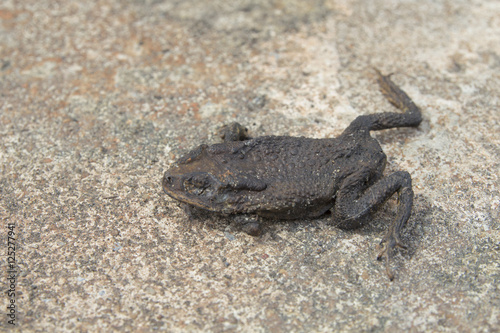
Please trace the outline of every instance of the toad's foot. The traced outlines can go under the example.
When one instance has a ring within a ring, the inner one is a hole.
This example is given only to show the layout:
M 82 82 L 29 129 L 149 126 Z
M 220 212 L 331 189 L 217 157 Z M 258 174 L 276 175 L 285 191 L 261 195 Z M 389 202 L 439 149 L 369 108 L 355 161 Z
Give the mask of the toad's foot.
M 242 141 L 250 138 L 248 136 L 248 132 L 247 128 L 236 122 L 232 122 L 232 123 L 222 126 L 218 131 L 220 138 L 224 140 L 224 142 Z
M 377 260 L 381 260 L 385 255 L 385 259 L 386 272 L 391 282 L 394 278 L 394 273 L 391 271 L 389 263 L 392 258 L 394 250 L 397 247 L 404 249 L 407 249 L 407 246 L 402 243 L 399 238 L 399 235 L 392 230 L 390 230 L 382 240 L 380 244 L 384 246 L 377 256 Z
M 252 236 L 258 236 L 261 234 L 262 230 L 260 222 L 258 217 L 256 216 L 242 214 L 244 215 L 240 215 L 234 216 L 233 220 L 235 221 L 238 226 L 238 229 Z

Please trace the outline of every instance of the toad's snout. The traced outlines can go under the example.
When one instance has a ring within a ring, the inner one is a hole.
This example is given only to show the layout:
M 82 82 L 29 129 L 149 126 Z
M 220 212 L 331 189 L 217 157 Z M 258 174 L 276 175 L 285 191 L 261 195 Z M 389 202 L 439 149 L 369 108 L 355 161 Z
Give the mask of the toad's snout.
M 173 191 L 177 191 L 181 190 L 181 183 L 178 178 L 172 175 L 168 172 L 165 172 L 162 181 L 162 186 L 165 193 L 172 193 Z

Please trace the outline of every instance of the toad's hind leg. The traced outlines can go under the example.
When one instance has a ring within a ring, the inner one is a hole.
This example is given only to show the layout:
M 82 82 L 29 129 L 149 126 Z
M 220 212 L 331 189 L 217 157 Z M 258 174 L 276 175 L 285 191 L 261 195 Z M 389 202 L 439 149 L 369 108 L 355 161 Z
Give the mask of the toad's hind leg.
M 338 193 L 333 212 L 334 224 L 345 229 L 352 229 L 362 226 L 375 210 L 396 192 L 398 193 L 397 215 L 395 221 L 390 225 L 387 233 L 382 240 L 381 244 L 384 244 L 384 248 L 379 255 L 378 259 L 385 255 L 386 259 L 386 270 L 389 277 L 392 280 L 394 276 L 389 267 L 389 262 L 395 247 L 405 248 L 400 239 L 400 233 L 410 216 L 413 203 L 413 193 L 411 185 L 411 178 L 409 173 L 404 171 L 400 171 L 392 174 L 379 180 L 372 185 L 365 189 L 359 189 L 359 184 L 362 184 L 366 178 L 365 172 L 360 172 L 353 174 L 345 179 Z
M 348 134 L 365 130 L 380 130 L 398 127 L 415 127 L 419 125 L 422 120 L 421 112 L 417 105 L 413 102 L 407 94 L 390 80 L 390 75 L 384 76 L 376 69 L 377 79 L 381 92 L 391 103 L 402 111 L 402 113 L 391 112 L 387 112 L 364 115 L 357 117 L 343 133 Z

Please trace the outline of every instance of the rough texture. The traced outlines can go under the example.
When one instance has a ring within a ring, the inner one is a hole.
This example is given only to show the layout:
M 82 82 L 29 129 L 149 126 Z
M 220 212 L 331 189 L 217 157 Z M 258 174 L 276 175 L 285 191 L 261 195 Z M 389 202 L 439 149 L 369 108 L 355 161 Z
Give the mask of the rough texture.
M 366 224 L 388 199 L 397 194 L 397 216 L 391 224 L 381 243 L 385 245 L 378 258 L 385 255 L 387 272 L 391 280 L 395 277 L 387 265 L 396 247 L 407 248 L 401 241 L 401 231 L 410 217 L 414 196 L 409 173 L 402 171 L 393 173 L 385 178 L 383 174 L 387 159 L 378 142 L 370 135 L 370 131 L 402 127 L 418 126 L 422 120 L 420 110 L 403 91 L 392 82 L 389 77 L 377 72 L 381 90 L 390 101 L 404 112 L 385 112 L 359 116 L 336 138 L 317 139 L 288 136 L 269 136 L 249 138 L 245 127 L 235 122 L 225 126 L 219 131 L 226 142 L 209 146 L 204 144 L 192 150 L 169 167 L 162 178 L 162 186 L 166 194 L 186 205 L 188 209 L 196 209 L 204 211 L 202 218 L 213 212 L 226 215 L 240 221 L 241 229 L 251 235 L 258 236 L 262 233 L 258 216 L 286 220 L 314 218 L 330 212 L 334 224 L 345 229 L 356 229 Z
M 418 126 L 422 121 L 420 109 L 389 78 L 378 73 L 383 94 L 404 112 L 387 112 L 358 116 L 338 138 L 317 139 L 288 136 L 264 136 L 249 138 L 245 127 L 235 122 L 223 126 L 219 132 L 226 142 L 210 145 L 203 144 L 189 152 L 169 167 L 162 180 L 163 190 L 173 198 L 193 206 L 214 212 L 227 214 L 256 213 L 262 216 L 290 219 L 319 216 L 338 203 L 345 203 L 349 206 L 359 206 L 349 219 L 360 218 L 377 207 L 376 202 L 382 202 L 397 191 L 402 202 L 401 185 L 381 186 L 386 157 L 377 141 L 370 136 L 370 131 L 409 126 Z M 363 200 L 367 195 L 370 200 Z M 358 205 L 364 201 L 366 205 Z M 412 182 L 408 175 L 407 181 Z
M 7 222 L 16 223 L 19 276 L 17 288 L 19 330 L 61 331 L 65 330 L 266 331 L 466 331 L 495 332 L 500 327 L 500 216 L 500 137 L 500 4 L 496 1 L 160 1 L 3 1 L 0 5 L 0 211 L 3 224 L 0 234 L 5 240 Z M 327 219 L 272 224 L 258 239 L 236 231 L 217 218 L 191 222 L 175 202 L 161 193 L 160 180 L 166 166 L 200 142 L 213 142 L 215 129 L 234 120 L 247 125 L 252 133 L 303 136 L 320 138 L 337 136 L 357 115 L 390 110 L 390 106 L 375 88 L 372 67 L 395 73 L 395 79 L 422 109 L 424 123 L 417 129 L 391 129 L 375 135 L 389 158 L 386 173 L 405 169 L 412 175 L 415 198 L 413 212 L 403 238 L 410 248 L 395 255 L 394 263 L 401 277 L 390 283 L 375 260 L 375 247 L 395 214 L 392 200 L 370 225 L 354 233 L 328 226 Z M 2 292 L 1 307 L 7 306 L 7 297 Z M 0 322 L 0 330 L 8 327 L 5 317 Z M 7 257 L 0 257 L 4 275 Z

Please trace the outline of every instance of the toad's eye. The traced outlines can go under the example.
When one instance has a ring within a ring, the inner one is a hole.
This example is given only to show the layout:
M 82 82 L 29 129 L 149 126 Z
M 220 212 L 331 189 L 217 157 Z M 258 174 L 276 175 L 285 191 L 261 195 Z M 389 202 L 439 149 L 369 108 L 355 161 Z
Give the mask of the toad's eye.
M 209 181 L 206 176 L 202 176 L 199 175 L 195 176 L 194 176 L 187 180 L 190 184 L 191 185 L 196 187 L 203 188 L 207 187 L 209 185 Z
M 197 174 L 193 174 L 186 178 L 183 182 L 183 188 L 185 192 L 189 194 L 198 196 L 209 197 L 213 195 L 217 190 L 220 186 L 215 182 L 211 175 L 204 173 L 199 173 Z

